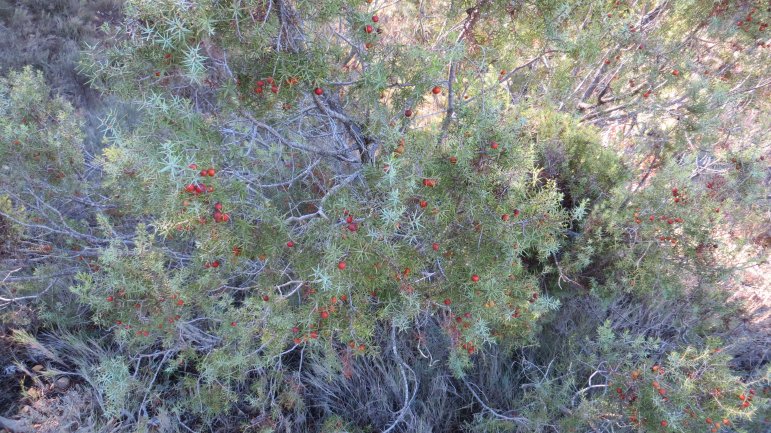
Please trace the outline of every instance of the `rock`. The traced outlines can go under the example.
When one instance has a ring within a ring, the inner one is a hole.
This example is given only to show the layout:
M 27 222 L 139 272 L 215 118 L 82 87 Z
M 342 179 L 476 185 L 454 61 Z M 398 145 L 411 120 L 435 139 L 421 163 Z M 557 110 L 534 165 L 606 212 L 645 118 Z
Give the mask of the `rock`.
M 55 384 L 56 388 L 62 391 L 67 389 L 68 388 L 70 384 L 70 380 L 66 377 L 59 377 L 55 382 Z

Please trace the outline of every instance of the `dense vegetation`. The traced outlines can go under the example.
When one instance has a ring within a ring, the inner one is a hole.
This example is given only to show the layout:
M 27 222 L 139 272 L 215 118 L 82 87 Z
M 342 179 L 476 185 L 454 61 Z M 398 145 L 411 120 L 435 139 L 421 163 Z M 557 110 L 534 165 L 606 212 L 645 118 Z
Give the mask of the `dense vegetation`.
M 489 432 L 768 432 L 771 428 L 770 323 L 734 296 L 736 278 L 748 268 L 768 269 L 771 89 L 768 3 L 759 1 L 453 0 L 420 1 L 308 0 L 0 1 L 3 70 L 0 79 L 0 380 L 0 431 Z

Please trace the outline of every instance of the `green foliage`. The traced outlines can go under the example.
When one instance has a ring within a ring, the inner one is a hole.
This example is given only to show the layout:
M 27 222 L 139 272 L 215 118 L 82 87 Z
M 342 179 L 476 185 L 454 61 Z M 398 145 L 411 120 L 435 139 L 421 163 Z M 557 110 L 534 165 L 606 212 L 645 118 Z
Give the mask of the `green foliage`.
M 102 23 L 103 40 L 89 44 L 79 65 L 90 85 L 124 104 L 104 115 L 105 147 L 91 156 L 83 147 L 83 121 L 64 99 L 51 97 L 42 75 L 28 68 L 0 80 L 0 158 L 8 175 L 0 183 L 2 244 L 54 244 L 59 259 L 40 254 L 19 259 L 36 263 L 10 282 L 40 296 L 37 282 L 61 269 L 70 290 L 41 314 L 47 322 L 98 335 L 101 343 L 42 343 L 20 332 L 17 342 L 62 368 L 73 368 L 93 387 L 108 429 L 159 429 L 176 421 L 187 430 L 320 431 L 586 431 L 703 431 L 705 417 L 760 431 L 757 415 L 769 402 L 762 395 L 742 409 L 733 398 L 761 380 L 734 370 L 716 343 L 741 312 L 722 289 L 736 263 L 726 257 L 751 254 L 745 242 L 724 235 L 733 224 L 761 225 L 766 171 L 764 135 L 768 131 L 767 54 L 759 32 L 769 12 L 744 3 L 695 1 L 668 3 L 544 0 L 525 2 L 403 2 L 382 7 L 355 0 L 198 2 L 126 0 L 122 18 Z M 86 326 L 71 317 L 81 307 Z M 737 31 L 736 20 L 753 23 Z
M 26 67 L 23 71 L 11 73 L 0 81 L 0 158 L 3 162 L 4 179 L 2 187 L 21 194 L 24 190 L 18 181 L 24 181 L 28 187 L 34 187 L 33 178 L 37 181 L 45 181 L 53 186 L 68 190 L 76 188 L 78 184 L 74 176 L 83 170 L 82 142 L 83 138 L 81 121 L 70 104 L 61 97 L 51 98 L 49 89 L 41 73 L 33 71 L 31 67 Z

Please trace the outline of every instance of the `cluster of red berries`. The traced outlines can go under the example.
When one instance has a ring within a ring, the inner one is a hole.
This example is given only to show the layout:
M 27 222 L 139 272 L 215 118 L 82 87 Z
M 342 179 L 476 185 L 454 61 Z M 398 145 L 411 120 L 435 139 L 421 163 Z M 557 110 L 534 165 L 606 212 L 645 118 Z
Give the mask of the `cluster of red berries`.
M 371 34 L 374 32 L 377 34 L 381 34 L 383 30 L 379 27 L 375 27 L 369 24 L 366 24 L 363 29 L 366 34 Z M 378 23 L 380 18 L 376 15 L 372 15 L 371 19 L 373 23 Z M 373 44 L 372 42 L 365 42 L 365 48 L 368 49 L 372 48 Z
M 204 183 L 197 182 L 195 183 L 191 183 L 185 186 L 185 192 L 192 193 L 197 195 L 206 192 L 210 193 L 214 191 L 214 187 L 205 185 Z M 208 169 L 203 169 L 199 172 L 201 177 L 213 177 L 216 175 L 216 171 L 213 167 Z M 197 164 L 190 164 L 188 167 L 191 169 L 197 170 L 198 168 Z
M 684 204 L 688 202 L 688 197 L 684 195 L 681 191 L 679 191 L 677 187 L 673 187 L 675 188 L 672 188 L 672 194 L 674 203 L 677 203 Z
M 351 340 L 348 343 L 349 348 L 353 349 L 357 349 L 360 352 L 364 352 L 366 349 L 366 345 L 362 344 L 359 344 L 357 348 L 355 341 Z
M 502 221 L 506 222 L 510 221 L 511 215 L 507 213 L 503 214 L 501 216 Z M 513 217 L 517 218 L 520 214 L 520 213 L 519 209 L 514 209 L 512 212 Z
M 753 8 L 744 19 L 737 22 L 737 26 L 742 29 L 748 31 L 750 30 L 750 26 L 753 21 L 753 14 L 758 10 L 755 8 Z M 768 26 L 768 24 L 764 22 L 759 23 L 758 31 L 764 31 Z
M 227 213 L 223 213 L 222 211 L 223 207 L 221 203 L 217 202 L 214 206 L 214 212 L 213 217 L 216 223 L 217 222 L 228 222 L 231 216 Z
M 279 92 L 279 88 L 276 82 L 272 77 L 269 77 L 264 80 L 258 80 L 254 89 L 254 93 L 259 94 L 263 94 L 265 84 L 267 83 L 270 87 L 271 92 L 275 94 Z
M 465 342 L 461 347 L 466 350 L 468 354 L 472 354 L 474 353 L 476 349 L 473 343 L 469 342 Z
M 741 402 L 741 406 L 742 408 L 746 408 L 750 406 L 752 401 L 755 394 L 755 393 L 754 389 L 750 389 L 748 393 L 750 395 L 746 395 L 743 393 L 738 396 L 738 398 Z
M 712 418 L 707 417 L 705 420 L 706 423 L 712 427 L 710 431 L 712 433 L 716 433 L 721 427 L 721 423 L 719 420 L 714 422 L 714 424 Z M 728 426 L 731 422 L 726 418 L 725 417 L 722 421 L 722 425 Z
M 202 183 L 193 183 L 186 185 L 185 192 L 196 194 L 197 195 L 206 192 L 213 192 L 214 190 L 213 186 L 208 186 Z
M 423 186 L 431 188 L 435 187 L 437 183 L 437 180 L 435 179 L 424 178 L 422 182 Z
M 352 214 L 347 210 L 346 211 L 345 209 L 344 213 L 345 217 L 346 215 L 345 222 L 347 225 L 347 229 L 351 232 L 357 232 L 359 227 L 357 222 L 356 223 L 354 218 Z
M 626 401 L 628 396 L 629 403 L 632 403 L 637 400 L 637 395 L 633 392 L 630 393 L 626 395 L 621 387 L 616 387 L 616 392 L 620 400 L 624 401 Z
M 292 341 L 296 344 L 301 344 L 304 340 L 311 339 L 317 339 L 319 334 L 315 331 L 311 331 L 306 338 L 295 337 Z M 296 326 L 292 328 L 292 333 L 294 334 L 298 334 L 301 330 Z
M 654 380 L 652 383 L 652 386 L 658 393 L 662 397 L 664 402 L 668 401 L 668 397 L 665 396 L 667 392 L 665 388 L 661 386 L 658 382 Z
M 216 171 L 213 167 L 208 169 L 202 169 L 199 173 L 201 177 L 213 177 L 216 175 Z M 193 163 L 191 168 L 196 168 L 198 167 L 194 165 Z

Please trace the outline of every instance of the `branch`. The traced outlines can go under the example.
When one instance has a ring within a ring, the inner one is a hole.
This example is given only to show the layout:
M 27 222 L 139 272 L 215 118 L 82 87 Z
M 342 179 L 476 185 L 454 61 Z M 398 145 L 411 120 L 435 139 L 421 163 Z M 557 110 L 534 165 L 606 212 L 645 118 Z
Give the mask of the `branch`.
M 13 433 L 32 433 L 33 429 L 29 427 L 25 422 L 13 420 L 0 416 L 0 428 L 3 428 Z
M 314 149 L 287 139 L 272 127 L 264 123 L 259 121 L 246 111 L 242 111 L 241 114 L 255 126 L 266 131 L 277 139 L 281 144 L 291 148 L 300 150 L 325 156 L 332 157 L 341 161 L 352 163 L 356 163 L 358 161 L 345 158 L 341 152 L 331 152 L 319 149 Z
M 500 413 L 486 404 L 484 402 L 472 388 L 466 379 L 464 377 L 463 382 L 466 387 L 467 387 L 474 397 L 477 402 L 487 411 L 497 418 L 505 420 L 510 421 L 523 425 L 529 425 L 529 420 L 524 417 L 512 417 L 504 415 Z

